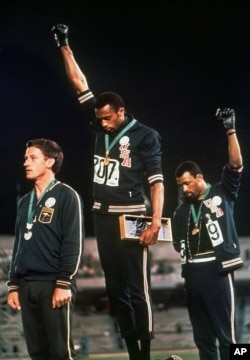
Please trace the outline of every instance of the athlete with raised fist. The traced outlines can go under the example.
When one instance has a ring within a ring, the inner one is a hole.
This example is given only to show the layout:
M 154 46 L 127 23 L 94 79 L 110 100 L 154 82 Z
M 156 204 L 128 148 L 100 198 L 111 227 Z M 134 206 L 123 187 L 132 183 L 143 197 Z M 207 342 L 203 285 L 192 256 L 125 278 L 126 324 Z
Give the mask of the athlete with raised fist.
M 157 131 L 142 124 L 133 115 L 126 112 L 124 102 L 121 96 L 113 92 L 104 92 L 96 98 L 88 86 L 87 79 L 76 62 L 68 40 L 68 27 L 63 24 L 53 26 L 52 31 L 63 58 L 68 78 L 76 92 L 79 102 L 84 114 L 84 118 L 95 125 L 95 139 L 93 189 L 94 197 L 93 207 L 95 226 L 95 232 L 101 263 L 104 271 L 107 291 L 111 305 L 118 322 L 122 338 L 125 340 L 130 360 L 150 360 L 150 352 L 151 340 L 154 336 L 150 283 L 150 272 L 148 246 L 156 243 L 161 225 L 164 197 L 163 176 L 161 162 L 161 140 Z M 152 220 L 151 225 L 141 234 L 140 241 L 121 241 L 119 221 L 119 216 L 123 214 L 144 215 L 147 211 L 143 189 L 144 177 L 145 175 L 151 193 Z
M 240 255 L 240 248 L 234 218 L 234 204 L 238 195 L 243 166 L 241 152 L 235 128 L 235 114 L 233 109 L 225 108 L 216 110 L 217 120 L 222 123 L 225 129 L 228 141 L 228 151 L 229 161 L 223 168 L 220 182 L 212 185 L 205 180 L 200 166 L 192 161 L 185 161 L 178 166 L 175 173 L 176 180 L 183 194 L 183 201 L 176 209 L 173 218 L 173 244 L 176 250 L 180 252 L 182 267 L 182 275 L 185 280 L 186 297 L 189 314 L 193 329 L 194 340 L 199 350 L 200 360 L 218 360 L 218 350 L 221 360 L 228 360 L 230 356 L 230 344 L 235 343 L 235 318 L 234 279 L 234 271 L 244 265 Z M 217 340 L 219 345 L 217 350 Z

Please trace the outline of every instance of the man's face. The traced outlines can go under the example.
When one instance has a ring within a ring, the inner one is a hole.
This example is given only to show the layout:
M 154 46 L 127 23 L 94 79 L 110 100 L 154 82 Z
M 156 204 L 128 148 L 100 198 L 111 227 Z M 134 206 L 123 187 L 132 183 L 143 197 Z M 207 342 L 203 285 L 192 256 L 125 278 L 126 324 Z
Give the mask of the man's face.
M 26 178 L 30 180 L 37 180 L 43 178 L 47 173 L 48 169 L 50 169 L 54 162 L 54 159 L 50 158 L 46 158 L 42 151 L 38 148 L 33 146 L 26 149 L 25 157 L 24 158 L 25 160 L 23 166 L 24 164 L 26 174 Z
M 203 175 L 198 173 L 195 177 L 188 172 L 185 172 L 184 174 L 176 179 L 178 185 L 182 190 L 185 197 L 189 202 L 193 202 L 193 201 L 198 199 L 201 194 L 203 179 Z
M 116 131 L 121 125 L 124 120 L 124 108 L 121 108 L 117 111 L 114 110 L 113 107 L 107 104 L 103 107 L 95 110 L 96 112 L 96 117 L 105 132 L 110 133 Z

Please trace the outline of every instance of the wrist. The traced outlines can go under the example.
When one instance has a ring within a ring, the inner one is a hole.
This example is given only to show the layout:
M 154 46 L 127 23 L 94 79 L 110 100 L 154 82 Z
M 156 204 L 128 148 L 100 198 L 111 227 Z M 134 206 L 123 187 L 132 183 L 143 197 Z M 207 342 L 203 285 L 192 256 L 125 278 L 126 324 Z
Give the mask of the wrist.
M 69 44 L 68 39 L 65 39 L 60 41 L 60 46 L 59 44 L 60 47 L 65 46 L 69 46 Z
M 234 129 L 229 129 L 227 133 L 228 136 L 232 135 L 236 133 L 236 130 Z
M 155 220 L 157 219 L 152 219 L 151 225 L 151 229 L 153 229 L 155 231 L 159 231 L 161 228 L 161 219 L 157 220 L 159 219 Z

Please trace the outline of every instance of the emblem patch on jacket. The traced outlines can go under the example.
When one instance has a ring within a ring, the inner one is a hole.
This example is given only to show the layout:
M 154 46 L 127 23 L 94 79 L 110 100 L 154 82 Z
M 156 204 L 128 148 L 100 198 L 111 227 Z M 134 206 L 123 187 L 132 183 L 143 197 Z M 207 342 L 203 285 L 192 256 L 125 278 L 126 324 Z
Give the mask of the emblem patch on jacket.
M 54 211 L 54 209 L 46 207 L 43 207 L 39 216 L 38 221 L 42 223 L 51 223 Z
M 204 205 L 211 210 L 211 213 L 215 213 L 217 218 L 223 216 L 224 214 L 223 210 L 217 205 L 220 205 L 222 201 L 222 199 L 218 196 L 213 196 L 215 197 L 211 199 L 207 199 L 203 201 Z
M 120 142 L 120 148 L 119 146 L 120 153 L 119 157 L 123 159 L 121 166 L 130 167 L 131 167 L 131 163 L 130 150 L 128 149 L 130 145 L 129 138 L 128 136 L 124 136 L 120 139 L 119 144 Z

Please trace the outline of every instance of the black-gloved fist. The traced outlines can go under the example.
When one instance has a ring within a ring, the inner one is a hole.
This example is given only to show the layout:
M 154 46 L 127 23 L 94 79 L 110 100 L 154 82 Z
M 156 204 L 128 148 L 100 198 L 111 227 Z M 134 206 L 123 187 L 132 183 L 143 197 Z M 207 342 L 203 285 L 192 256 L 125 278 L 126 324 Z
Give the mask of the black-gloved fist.
M 227 108 L 222 109 L 218 108 L 215 115 L 216 116 L 218 121 L 222 122 L 225 129 L 227 130 L 231 129 L 235 129 L 235 114 L 233 109 Z
M 51 28 L 51 30 L 54 35 L 54 37 L 58 47 L 64 46 L 68 46 L 69 45 L 68 40 L 68 33 L 69 29 L 67 25 L 61 24 L 57 24 Z

